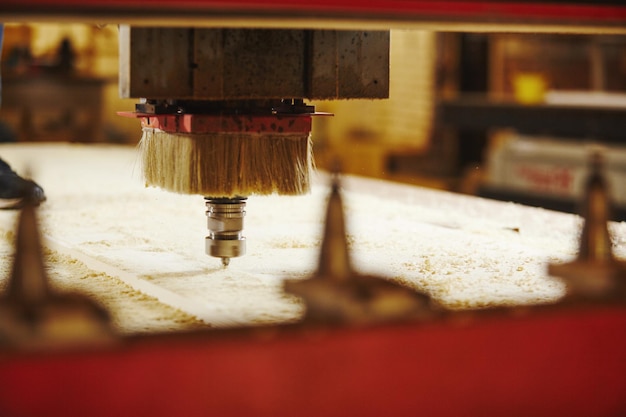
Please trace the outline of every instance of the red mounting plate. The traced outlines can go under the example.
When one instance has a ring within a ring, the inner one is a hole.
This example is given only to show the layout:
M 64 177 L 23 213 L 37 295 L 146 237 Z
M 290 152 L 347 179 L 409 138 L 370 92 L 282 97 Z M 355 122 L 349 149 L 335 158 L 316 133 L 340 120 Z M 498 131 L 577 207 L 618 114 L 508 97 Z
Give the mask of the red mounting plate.
M 150 127 L 173 133 L 216 133 L 223 132 L 292 133 L 311 132 L 312 116 L 330 116 L 330 113 L 292 114 L 254 115 L 226 115 L 184 114 L 150 114 L 131 112 L 118 112 L 119 116 L 141 118 L 142 127 Z

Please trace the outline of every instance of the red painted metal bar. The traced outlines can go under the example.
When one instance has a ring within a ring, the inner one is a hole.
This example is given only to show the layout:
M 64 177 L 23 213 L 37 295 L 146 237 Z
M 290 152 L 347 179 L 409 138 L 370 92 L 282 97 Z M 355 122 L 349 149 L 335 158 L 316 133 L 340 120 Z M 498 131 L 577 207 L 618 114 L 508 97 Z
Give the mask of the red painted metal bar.
M 455 0 L 320 0 L 316 1 L 302 0 L 160 0 L 147 2 L 142 0 L 4 0 L 0 2 L 0 13 L 39 14 L 43 13 L 62 14 L 89 14 L 96 17 L 100 12 L 108 15 L 136 13 L 146 16 L 160 16 L 166 18 L 173 13 L 186 13 L 221 16 L 263 15 L 269 18 L 302 17 L 320 17 L 344 19 L 368 19 L 409 21 L 414 20 L 472 21 L 491 22 L 518 22 L 531 24 L 535 21 L 546 23 L 579 23 L 606 25 L 618 25 L 626 22 L 626 5 L 618 1 L 551 1 Z
M 0 353 L 0 415 L 17 417 L 85 415 L 92 416 L 275 416 L 457 416 L 626 416 L 626 308 L 609 306 L 590 309 L 532 312 L 524 316 L 496 316 L 414 325 L 399 325 L 365 329 L 280 328 L 230 331 L 217 331 L 175 336 L 149 336 L 127 339 L 121 346 L 109 350 L 66 353 L 20 354 Z

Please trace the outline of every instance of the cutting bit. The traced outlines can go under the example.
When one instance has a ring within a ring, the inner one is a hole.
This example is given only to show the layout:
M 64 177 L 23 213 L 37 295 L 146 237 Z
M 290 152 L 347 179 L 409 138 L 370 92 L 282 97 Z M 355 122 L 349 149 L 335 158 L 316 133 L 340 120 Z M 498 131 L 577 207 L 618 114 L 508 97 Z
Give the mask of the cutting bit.
M 205 197 L 207 221 L 207 227 L 209 231 L 209 235 L 205 238 L 205 251 L 208 255 L 220 258 L 224 268 L 228 266 L 232 257 L 238 257 L 246 254 L 246 242 L 245 238 L 242 234 L 243 228 L 243 222 L 245 215 L 246 197 L 222 198 L 217 198 Z
M 285 280 L 284 290 L 303 299 L 306 306 L 304 321 L 360 325 L 416 319 L 431 319 L 439 314 L 430 297 L 407 287 L 379 277 L 359 274 L 353 270 L 348 247 L 342 200 L 338 176 L 334 175 L 332 183 L 332 190 L 328 200 L 324 230 L 317 270 L 312 277 L 302 280 Z
M 18 219 L 12 272 L 9 278 L 6 292 L 0 298 L 0 343 L 25 349 L 54 348 L 108 342 L 114 339 L 109 323 L 109 317 L 105 310 L 85 296 L 72 293 L 61 293 L 50 290 L 46 272 L 35 210 L 36 200 L 26 197 Z
M 589 173 L 586 183 L 581 209 L 584 222 L 580 239 L 578 258 L 571 262 L 563 264 L 549 264 L 548 269 L 549 274 L 563 279 L 567 285 L 568 293 L 568 298 L 604 301 L 617 300 L 626 301 L 626 262 L 616 259 L 613 253 L 610 233 L 607 226 L 611 215 L 611 206 L 607 182 L 603 173 L 604 163 L 602 155 L 598 153 L 593 153 L 590 158 Z

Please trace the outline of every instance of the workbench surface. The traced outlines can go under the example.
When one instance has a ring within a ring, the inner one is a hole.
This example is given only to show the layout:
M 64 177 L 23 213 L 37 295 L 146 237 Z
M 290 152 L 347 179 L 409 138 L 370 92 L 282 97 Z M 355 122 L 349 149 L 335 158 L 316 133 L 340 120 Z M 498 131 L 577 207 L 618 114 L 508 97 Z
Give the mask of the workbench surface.
M 249 251 L 244 257 L 232 259 L 229 268 L 204 253 L 204 238 L 207 234 L 203 196 L 181 195 L 143 186 L 139 149 L 129 146 L 60 144 L 2 144 L 0 154 L 20 174 L 30 169 L 33 178 L 44 187 L 48 198 L 38 211 L 50 277 L 56 287 L 84 290 L 111 310 L 116 328 L 123 333 L 181 330 L 209 326 L 227 326 L 296 321 L 304 311 L 299 300 L 282 292 L 281 285 L 284 278 L 305 278 L 315 270 L 324 214 L 324 206 L 329 188 L 327 175 L 317 172 L 312 192 L 302 197 L 252 196 L 248 199 L 244 233 Z M 564 284 L 546 275 L 546 263 L 571 260 L 576 254 L 580 218 L 574 215 L 369 179 L 346 177 L 342 181 L 348 233 L 355 269 L 400 281 L 428 293 L 445 306 L 456 309 L 501 305 L 551 302 L 564 295 Z M 0 253 L 5 259 L 0 270 L 0 285 L 5 285 L 10 269 L 16 211 L 0 211 Z M 626 224 L 612 223 L 616 255 L 625 256 Z

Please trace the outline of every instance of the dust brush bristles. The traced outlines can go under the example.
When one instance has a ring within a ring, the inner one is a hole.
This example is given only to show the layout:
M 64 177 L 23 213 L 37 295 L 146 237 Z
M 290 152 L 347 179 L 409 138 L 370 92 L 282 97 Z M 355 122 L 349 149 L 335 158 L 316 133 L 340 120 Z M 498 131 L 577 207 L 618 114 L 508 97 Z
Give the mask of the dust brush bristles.
M 160 187 L 170 191 L 187 194 L 199 194 L 204 196 L 223 197 L 244 196 L 276 193 L 286 195 L 304 194 L 310 190 L 310 175 L 313 168 L 310 133 L 256 133 L 242 132 L 190 134 L 164 132 L 158 129 L 144 128 L 140 146 L 143 156 L 143 167 L 144 177 L 147 185 Z

